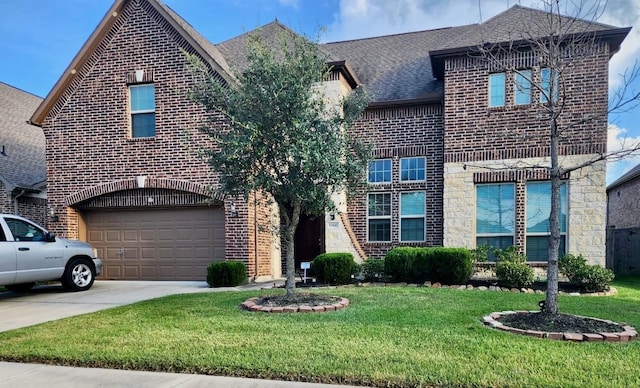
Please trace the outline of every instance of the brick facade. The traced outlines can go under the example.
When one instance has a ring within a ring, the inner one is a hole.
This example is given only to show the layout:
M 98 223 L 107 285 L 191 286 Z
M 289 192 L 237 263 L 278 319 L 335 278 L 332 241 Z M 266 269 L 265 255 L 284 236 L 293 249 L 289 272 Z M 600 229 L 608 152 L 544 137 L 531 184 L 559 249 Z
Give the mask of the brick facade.
M 442 203 L 443 181 L 442 171 L 443 161 L 443 125 L 442 108 L 440 104 L 368 109 L 352 130 L 367 143 L 374 146 L 374 159 L 387 158 L 392 159 L 392 183 L 369 185 L 365 190 L 349 201 L 348 211 L 350 224 L 367 257 L 382 257 L 391 248 L 401 245 L 424 245 L 431 246 L 442 245 Z M 399 202 L 400 192 L 423 189 L 426 193 L 426 220 L 425 233 L 426 241 L 422 243 L 401 243 L 399 235 Z M 391 242 L 368 242 L 367 229 L 367 193 L 388 192 L 392 194 Z M 422 156 L 426 157 L 425 174 L 425 182 L 400 182 L 399 169 L 400 157 Z
M 613 228 L 620 229 L 640 227 L 640 180 L 636 177 L 617 186 L 608 192 L 608 214 L 607 225 Z
M 43 125 L 47 143 L 46 155 L 48 172 L 49 204 L 56 209 L 60 221 L 48 224 L 58 234 L 73 238 L 81 238 L 82 213 L 83 202 L 102 198 L 103 207 L 112 208 L 123 207 L 106 201 L 107 196 L 120 191 L 131 202 L 140 188 L 137 177 L 145 177 L 144 189 L 168 189 L 180 198 L 186 198 L 189 194 L 210 195 L 209 188 L 216 185 L 216 177 L 206 161 L 196 155 L 201 148 L 212 147 L 211 139 L 197 130 L 204 113 L 202 107 L 187 98 L 189 89 L 194 83 L 188 71 L 184 51 L 193 53 L 194 49 L 163 17 L 153 6 L 146 2 L 131 1 L 126 3 L 113 25 L 82 68 L 74 69 L 75 77 L 50 112 Z M 254 246 L 261 247 L 265 239 L 263 233 L 257 233 L 259 243 L 254 245 L 253 216 L 265 217 L 265 211 L 261 209 L 254 213 L 254 209 L 240 201 L 235 201 L 239 217 L 231 218 L 225 210 L 225 258 L 246 261 L 249 277 L 271 275 L 271 252 L 261 248 L 255 251 Z M 153 138 L 131 139 L 128 106 L 128 83 L 132 81 L 135 70 L 144 70 L 144 81 L 152 82 L 155 88 L 156 120 L 156 132 Z M 230 209 L 232 200 L 222 202 L 214 196 L 213 202 Z M 187 201 L 165 205 L 194 205 Z M 147 204 L 137 204 L 136 208 L 144 208 Z
M 261 194 L 251 194 L 247 200 L 215 196 L 209 191 L 218 181 L 207 162 L 196 155 L 198 150 L 214 146 L 210 139 L 198 130 L 205 111 L 186 97 L 194 81 L 188 71 L 184 52 L 201 55 L 224 79 L 226 60 L 242 63 L 237 39 L 210 46 L 170 9 L 159 2 L 118 0 L 101 25 L 99 38 L 82 48 L 79 65 L 63 75 L 64 88 L 49 101 L 42 123 L 47 143 L 48 201 L 60 219 L 48 225 L 56 233 L 74 238 L 82 237 L 83 211 L 94 208 L 138 208 L 212 205 L 224 208 L 225 259 L 245 261 L 250 278 L 280 276 L 283 250 L 272 234 L 278 213 Z M 391 160 L 392 182 L 370 184 L 339 207 L 340 216 L 325 214 L 325 231 L 333 232 L 332 249 L 340 249 L 349 243 L 360 256 L 381 257 L 391 248 L 402 245 L 475 247 L 475 185 L 482 183 L 515 182 L 516 245 L 526 241 L 526 181 L 549 179 L 546 169 L 497 171 L 511 163 L 545 163 L 549 155 L 548 129 L 538 90 L 533 92 L 531 105 L 514 104 L 514 73 L 506 72 L 506 101 L 504 107 L 488 108 L 488 75 L 500 69 L 492 67 L 427 32 L 324 45 L 340 61 L 321 92 L 335 103 L 361 82 L 378 99 L 372 103 L 350 131 L 373 147 L 373 158 Z M 600 248 L 589 249 L 604 239 L 604 169 L 598 164 L 565 177 L 569 182 L 569 246 L 575 253 L 588 253 L 592 262 L 600 262 Z M 606 112 L 608 100 L 608 62 L 611 52 L 605 41 L 584 56 L 576 55 L 562 82 L 564 111 L 559 126 L 582 120 L 591 112 Z M 604 113 L 569 128 L 560 143 L 560 154 L 571 162 L 581 163 L 606 150 L 607 118 Z M 137 71 L 143 82 L 155 85 L 155 137 L 131 139 L 128 85 L 138 82 Z M 424 241 L 400 242 L 400 201 L 402 194 L 413 191 L 425 192 Z M 387 193 L 391 195 L 390 242 L 370 242 L 368 234 L 368 193 Z M 401 160 L 407 157 L 424 157 L 425 180 L 405 181 L 400 180 Z M 541 80 L 539 58 L 524 51 L 501 59 L 521 69 L 531 69 L 534 82 Z M 165 202 L 144 203 L 150 191 Z M 516 6 L 508 14 L 523 10 Z

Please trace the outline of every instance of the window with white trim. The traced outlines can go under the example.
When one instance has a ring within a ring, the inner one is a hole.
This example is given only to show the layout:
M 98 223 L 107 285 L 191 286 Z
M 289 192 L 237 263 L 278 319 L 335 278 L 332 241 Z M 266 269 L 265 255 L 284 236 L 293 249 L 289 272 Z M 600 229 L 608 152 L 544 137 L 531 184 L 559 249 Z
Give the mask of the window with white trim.
M 531 70 L 520 70 L 515 73 L 514 82 L 515 80 L 514 89 L 514 101 L 516 105 L 524 105 L 531 104 L 531 95 L 532 91 L 531 80 Z
M 504 249 L 514 244 L 515 228 L 515 184 L 511 183 L 500 183 L 498 184 L 481 184 L 476 186 L 476 246 L 488 245 L 494 248 Z
M 551 181 L 544 181 L 542 182 L 528 182 L 526 185 L 526 253 L 528 261 L 548 261 L 548 241 L 550 232 L 549 219 L 551 207 Z M 559 256 L 563 255 L 566 251 L 567 219 L 567 187 L 566 183 L 562 183 L 560 187 L 560 232 L 561 238 L 559 252 Z
M 504 72 L 500 73 L 494 73 L 489 75 L 489 107 L 500 107 L 505 105 L 505 75 L 507 75 Z
M 137 85 L 130 85 L 129 88 L 131 123 L 131 138 L 146 138 L 155 136 L 155 90 L 153 84 L 141 84 Z
M 425 157 L 409 157 L 407 158 L 402 158 L 400 161 L 400 181 L 404 182 L 411 181 L 425 181 Z
M 391 182 L 392 176 L 392 163 L 391 159 L 381 159 L 377 160 L 373 160 L 369 161 L 368 166 L 368 183 L 387 183 Z
M 400 196 L 400 241 L 405 242 L 421 242 L 425 241 L 425 211 L 426 195 L 424 191 L 416 191 L 412 192 L 403 192 Z
M 391 242 L 391 193 L 368 193 L 368 209 L 367 213 L 368 233 L 368 241 L 373 242 Z

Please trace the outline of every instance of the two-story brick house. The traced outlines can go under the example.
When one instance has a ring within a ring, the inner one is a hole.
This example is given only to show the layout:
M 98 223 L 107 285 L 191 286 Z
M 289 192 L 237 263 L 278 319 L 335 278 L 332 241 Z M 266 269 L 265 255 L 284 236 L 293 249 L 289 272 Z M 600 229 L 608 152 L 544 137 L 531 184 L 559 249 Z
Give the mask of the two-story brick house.
M 265 226 L 278 216 L 251 197 L 248 202 L 210 194 L 217 177 L 196 152 L 212 143 L 197 130 L 203 111 L 186 97 L 193 84 L 183 52 L 199 55 L 224 82 L 234 82 L 234 72 L 241 71 L 244 61 L 246 34 L 213 46 L 178 15 L 158 0 L 117 0 L 33 116 L 32 122 L 43 127 L 47 142 L 49 201 L 59 221 L 48 225 L 57 232 L 87 240 L 99 248 L 105 263 L 105 277 L 117 279 L 204 279 L 204 267 L 213 260 L 234 259 L 246 262 L 250 278 L 279 277 L 281 272 L 281 248 Z M 339 213 L 306 219 L 298 233 L 299 259 L 310 260 L 316 252 L 348 250 L 360 257 L 381 257 L 392 247 L 405 244 L 434 246 L 521 245 L 535 258 L 540 259 L 545 224 L 543 203 L 548 196 L 548 177 L 544 171 L 486 170 L 486 166 L 512 160 L 538 161 L 549 154 L 545 142 L 519 141 L 508 134 L 520 131 L 544 131 L 544 126 L 535 116 L 540 95 L 530 91 L 528 104 L 514 90 L 515 75 L 483 66 L 469 59 L 482 30 L 503 31 L 493 37 L 498 42 L 509 36 L 505 31 L 523 18 L 542 17 L 540 11 L 516 6 L 482 24 L 323 44 L 334 70 L 323 91 L 337 99 L 359 84 L 367 89 L 372 101 L 353 131 L 374 145 L 374 158 L 369 165 L 367 186 L 356 198 L 337 198 Z M 604 261 L 605 185 L 603 165 L 598 164 L 568 175 L 563 190 L 563 249 L 583 254 L 596 264 Z M 587 22 L 586 27 L 600 37 L 599 49 L 577 66 L 569 81 L 577 96 L 571 108 L 576 114 L 607 105 L 607 62 L 629 30 Z M 587 123 L 573 132 L 561 152 L 568 157 L 582 159 L 606 149 L 606 117 Z M 257 31 L 267 36 L 292 32 L 276 21 Z M 544 69 L 524 54 L 521 65 L 537 77 L 544 77 Z M 503 89 L 492 87 L 489 83 L 501 81 Z

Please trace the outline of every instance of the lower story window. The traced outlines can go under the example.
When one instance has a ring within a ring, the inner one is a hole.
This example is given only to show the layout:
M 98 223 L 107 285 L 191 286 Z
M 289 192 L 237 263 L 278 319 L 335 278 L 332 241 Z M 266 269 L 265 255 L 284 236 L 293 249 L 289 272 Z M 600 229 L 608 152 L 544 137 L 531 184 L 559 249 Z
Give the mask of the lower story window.
M 526 184 L 526 254 L 529 261 L 548 261 L 548 244 L 550 231 L 549 220 L 551 205 L 551 182 L 546 181 L 544 182 L 531 182 Z M 559 250 L 559 255 L 563 255 L 566 251 L 567 217 L 567 187 L 566 183 L 562 183 L 560 187 L 560 230 L 561 238 Z
M 476 186 L 476 246 L 488 245 L 494 248 L 504 249 L 514 244 L 515 228 L 515 185 L 512 183 L 502 183 L 500 184 L 485 184 Z
M 415 241 L 420 242 L 425 241 L 425 191 L 418 191 L 416 192 L 409 192 L 401 193 L 400 200 L 400 241 L 407 242 Z
M 371 242 L 387 242 L 391 241 L 391 193 L 368 193 L 368 209 L 367 213 L 368 221 L 368 240 Z

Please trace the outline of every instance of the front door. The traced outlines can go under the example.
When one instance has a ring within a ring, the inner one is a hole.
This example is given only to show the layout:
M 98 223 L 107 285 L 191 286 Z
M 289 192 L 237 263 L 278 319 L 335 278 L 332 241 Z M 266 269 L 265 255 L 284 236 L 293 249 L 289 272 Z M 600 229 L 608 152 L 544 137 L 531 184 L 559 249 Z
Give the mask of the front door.
M 325 252 L 324 225 L 324 216 L 310 216 L 302 214 L 295 236 L 295 265 L 296 271 L 300 269 L 300 263 L 311 261 L 317 256 Z

